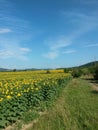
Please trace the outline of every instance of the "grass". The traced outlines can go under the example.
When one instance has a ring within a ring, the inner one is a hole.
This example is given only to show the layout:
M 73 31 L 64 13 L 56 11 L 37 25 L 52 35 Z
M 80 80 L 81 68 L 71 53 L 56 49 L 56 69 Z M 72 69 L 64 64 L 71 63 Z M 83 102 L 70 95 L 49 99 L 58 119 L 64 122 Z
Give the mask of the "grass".
M 32 126 L 33 121 L 37 120 L 40 114 L 36 111 L 32 110 L 31 110 L 27 112 L 22 115 L 22 119 L 17 121 L 16 123 L 11 126 L 8 126 L 7 129 L 4 130 L 24 130 L 25 127 L 25 129 L 28 128 L 30 126 Z
M 23 115 L 22 120 L 25 124 L 27 124 L 31 122 L 33 120 L 38 118 L 39 116 L 38 112 L 36 111 L 31 111 L 27 112 Z
M 86 81 L 79 79 L 73 79 L 65 88 L 58 100 L 56 101 L 54 106 L 49 109 L 46 115 L 39 117 L 38 123 L 37 121 L 29 130 L 66 130 L 98 130 L 98 95 L 97 91 L 96 94 L 93 89 Z

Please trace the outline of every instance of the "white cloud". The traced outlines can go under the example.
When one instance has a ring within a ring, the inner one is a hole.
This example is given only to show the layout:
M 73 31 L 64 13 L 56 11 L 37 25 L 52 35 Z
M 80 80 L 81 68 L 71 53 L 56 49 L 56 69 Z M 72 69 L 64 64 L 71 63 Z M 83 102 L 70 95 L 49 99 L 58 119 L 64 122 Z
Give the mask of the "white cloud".
M 48 58 L 53 59 L 57 58 L 60 54 L 59 51 L 70 45 L 71 45 L 71 43 L 68 39 L 63 36 L 60 37 L 54 40 L 51 40 L 45 41 L 46 44 L 49 48 L 49 52 L 43 55 L 44 57 Z
M 98 45 L 98 43 L 94 44 L 90 44 L 83 46 L 86 47 L 97 47 Z
M 77 50 L 70 49 L 63 52 L 64 54 L 67 53 L 65 54 L 75 53 L 76 51 Z
M 32 50 L 28 48 L 20 48 L 20 51 L 25 52 L 30 52 Z
M 49 45 L 50 50 L 58 50 L 65 47 L 69 46 L 71 43 L 70 41 L 66 40 L 66 38 L 62 37 L 59 38 L 55 40 L 47 41 L 48 47 Z
M 83 4 L 90 5 L 94 5 L 92 4 L 97 5 L 98 5 L 98 0 L 85 0 L 80 2 Z
M 89 13 L 85 13 L 85 14 L 78 11 L 79 12 L 73 11 L 65 11 L 65 12 L 63 11 L 62 13 L 64 18 L 66 18 L 66 23 L 67 21 L 69 25 L 70 23 L 69 27 L 70 25 L 75 27 L 74 31 L 73 29 L 69 36 L 70 40 L 73 41 L 73 40 L 78 38 L 79 36 L 84 35 L 84 34 L 93 30 L 97 28 L 98 26 L 98 19 L 97 15 L 98 13 L 97 11 L 93 12 L 92 10 L 91 14 L 89 11 Z
M 28 60 L 27 56 L 28 54 L 31 50 L 32 49 L 22 47 L 17 43 L 13 43 L 13 44 L 9 42 L 6 44 L 4 44 L 0 45 L 0 59 L 4 59 L 13 58 L 21 60 Z
M 28 37 L 28 41 L 29 40 L 36 35 L 38 34 L 34 34 L 38 32 L 34 30 L 33 31 L 33 27 L 32 29 L 30 21 L 27 20 L 22 18 L 23 17 L 18 16 L 17 13 L 17 9 L 15 3 L 16 2 L 12 2 L 8 0 L 0 0 L 0 27 L 5 27 L 4 29 L 0 29 L 0 33 L 4 33 L 11 32 L 13 30 L 13 34 L 14 38 L 18 39 L 17 38 L 18 35 L 18 38 L 27 39 Z M 11 28 L 12 30 L 8 29 Z M 7 27 L 9 28 L 6 28 Z
M 6 58 L 13 57 L 13 52 L 12 52 L 8 50 L 0 50 L 0 58 L 5 59 Z
M 12 32 L 12 30 L 7 28 L 2 28 L 4 29 L 0 29 L 0 34 L 2 34 Z
M 63 50 L 72 44 L 74 44 L 74 41 L 78 40 L 76 39 L 83 35 L 90 32 L 91 31 L 97 28 L 95 27 L 98 27 L 98 19 L 97 14 L 98 14 L 97 12 L 85 13 L 85 14 L 78 11 L 79 12 L 72 11 L 74 12 L 68 11 L 67 11 L 62 13 L 65 18 L 66 18 L 66 23 L 68 19 L 68 21 L 69 27 L 70 25 L 75 27 L 75 29 L 73 29 L 69 35 L 70 36 L 64 36 L 58 37 L 58 38 L 54 40 L 50 40 L 46 41 L 47 46 L 48 46 L 50 51 L 46 54 L 46 57 L 51 58 L 52 56 L 50 55 L 53 55 L 54 59 L 58 57 L 61 53 L 58 53 L 58 55 L 55 56 L 55 54 L 57 54 L 58 50 L 60 52 L 62 51 L 63 53 L 62 54 L 66 53 L 67 54 L 74 53 L 77 51 L 72 49 L 68 50 L 67 50 L 63 52 Z M 90 45 L 88 46 L 86 47 L 94 46 L 98 46 L 96 45 Z
M 49 59 L 54 59 L 58 57 L 59 53 L 55 51 L 52 51 L 48 52 L 49 53 L 42 55 L 45 57 Z
M 0 59 L 15 58 L 15 59 L 26 60 L 28 59 L 28 53 L 32 52 L 31 51 L 31 49 L 27 48 L 29 47 L 24 47 L 24 43 L 25 45 L 26 46 L 27 42 L 31 41 L 32 37 L 33 37 L 32 35 L 34 34 L 32 30 L 32 28 L 29 21 L 17 16 L 17 11 L 15 7 L 15 1 L 14 3 L 9 1 L 10 0 L 0 0 L 0 34 L 4 34 L 8 33 L 8 35 L 0 35 Z M 9 33 L 11 32 L 13 31 L 13 33 Z

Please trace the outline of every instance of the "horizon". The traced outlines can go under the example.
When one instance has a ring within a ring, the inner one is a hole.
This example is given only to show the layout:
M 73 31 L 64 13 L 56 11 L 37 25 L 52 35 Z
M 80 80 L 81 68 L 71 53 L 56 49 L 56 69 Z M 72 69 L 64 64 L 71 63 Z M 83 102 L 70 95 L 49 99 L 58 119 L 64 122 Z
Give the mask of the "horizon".
M 58 69 L 71 68 L 78 67 L 86 65 L 92 63 L 98 62 L 98 61 L 92 61 L 90 62 L 89 62 L 76 66 L 65 67 L 53 68 L 35 68 L 37 67 L 33 68 L 24 68 L 18 69 L 14 68 L 1 68 L 0 66 L 0 69 L 12 70 L 11 71 L 15 69 L 16 70 L 18 71 L 19 70 L 19 71 L 24 70 L 22 71 L 27 70 L 33 70 L 33 69 L 37 71 L 38 70 L 49 70 L 47 69 L 52 70 Z M 0 70 L 0 72 L 1 72 L 1 71 Z
M 98 37 L 98 0 L 81 0 L 80 1 L 76 0 L 57 0 L 51 1 L 41 0 L 43 1 L 38 0 L 34 1 L 30 0 L 24 2 L 23 0 L 0 0 L 0 68 L 16 69 L 37 68 L 57 68 L 70 67 L 82 65 L 94 61 L 98 61 Z

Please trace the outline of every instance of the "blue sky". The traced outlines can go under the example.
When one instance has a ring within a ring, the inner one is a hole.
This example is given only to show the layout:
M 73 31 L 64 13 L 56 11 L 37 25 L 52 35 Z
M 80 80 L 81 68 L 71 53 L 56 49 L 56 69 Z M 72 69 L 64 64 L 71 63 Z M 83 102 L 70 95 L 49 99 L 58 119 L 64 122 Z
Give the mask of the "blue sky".
M 80 65 L 94 60 L 98 60 L 98 0 L 34 0 L 0 0 L 0 67 L 7 68 L 14 68 L 18 69 L 27 68 L 49 68 L 64 67 L 68 67 Z

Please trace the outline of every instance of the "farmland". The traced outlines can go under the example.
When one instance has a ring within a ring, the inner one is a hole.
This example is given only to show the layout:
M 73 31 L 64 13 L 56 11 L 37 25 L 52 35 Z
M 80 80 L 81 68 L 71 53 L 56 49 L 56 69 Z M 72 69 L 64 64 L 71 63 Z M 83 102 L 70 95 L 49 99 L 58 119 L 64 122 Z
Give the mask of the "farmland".
M 48 75 L 47 71 L 46 71 L 42 70 L 44 71 L 40 71 L 14 72 L 1 72 L 0 75 L 0 128 L 2 129 L 9 125 L 13 124 L 15 122 L 23 117 L 24 113 L 35 108 L 35 107 L 41 109 L 42 109 L 43 105 L 45 107 L 49 106 L 59 93 L 68 81 L 70 78 L 70 74 L 63 73 L 63 71 L 61 70 L 51 70 Z
M 74 78 L 73 79 L 70 73 L 66 73 L 65 74 L 63 70 L 43 70 L 41 71 L 30 71 L 4 72 L 0 72 L 0 129 L 3 130 L 37 130 L 56 130 L 54 129 L 61 130 L 97 130 L 98 128 L 98 103 L 97 105 L 98 97 L 98 92 L 97 88 L 98 82 L 93 79 L 89 81 L 89 80 L 82 79 L 82 77 Z M 96 83 L 96 88 L 94 85 L 95 81 Z

